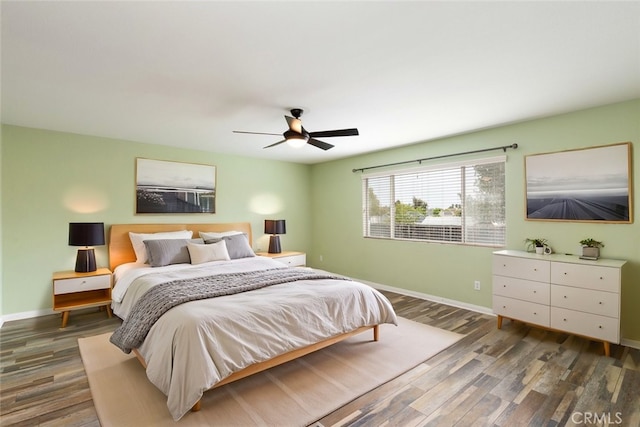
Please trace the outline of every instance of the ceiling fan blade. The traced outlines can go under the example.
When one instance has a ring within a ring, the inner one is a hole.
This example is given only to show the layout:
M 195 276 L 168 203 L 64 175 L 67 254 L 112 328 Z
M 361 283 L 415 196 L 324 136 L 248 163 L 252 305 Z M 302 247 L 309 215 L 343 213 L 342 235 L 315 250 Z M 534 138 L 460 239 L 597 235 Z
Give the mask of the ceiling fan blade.
M 286 142 L 286 139 L 279 141 L 270 145 L 264 147 L 262 147 L 266 149 L 267 148 L 273 147 L 283 143 Z
M 309 138 L 308 143 L 309 144 L 321 149 L 325 150 L 325 151 L 330 149 L 334 147 L 334 145 L 329 144 L 322 141 L 317 140 L 313 138 Z
M 283 134 L 277 133 L 269 133 L 261 132 L 243 131 L 235 131 L 234 129 L 233 133 L 251 134 L 268 135 L 272 135 L 279 136 Z
M 302 133 L 302 129 L 301 120 L 299 119 L 288 116 L 284 116 L 287 121 L 289 128 L 295 132 L 299 133 L 300 134 Z
M 359 136 L 358 128 L 353 128 L 349 129 L 334 130 L 326 131 L 311 132 L 308 134 L 312 137 L 332 137 L 355 136 Z

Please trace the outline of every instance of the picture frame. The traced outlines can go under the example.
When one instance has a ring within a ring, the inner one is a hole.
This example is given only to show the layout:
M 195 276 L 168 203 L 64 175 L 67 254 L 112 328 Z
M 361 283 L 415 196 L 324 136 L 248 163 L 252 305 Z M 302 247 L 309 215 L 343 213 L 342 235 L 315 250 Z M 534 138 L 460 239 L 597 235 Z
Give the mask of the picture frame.
M 526 200 L 526 220 L 613 223 L 633 223 L 633 210 L 631 168 L 631 142 L 620 143 L 558 152 L 529 155 L 525 156 Z
M 180 214 L 203 213 L 212 214 L 216 212 L 216 166 L 210 165 L 189 163 L 141 158 L 136 158 L 136 181 L 135 185 L 136 201 L 136 214 Z

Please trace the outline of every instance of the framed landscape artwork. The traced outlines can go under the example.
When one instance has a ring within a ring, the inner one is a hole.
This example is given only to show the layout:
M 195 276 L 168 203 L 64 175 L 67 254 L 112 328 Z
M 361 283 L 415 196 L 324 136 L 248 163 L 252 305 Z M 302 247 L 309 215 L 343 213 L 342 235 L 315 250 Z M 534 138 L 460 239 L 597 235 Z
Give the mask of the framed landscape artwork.
M 216 166 L 136 158 L 136 214 L 160 213 L 165 214 L 200 213 L 215 213 L 216 189 Z
M 632 223 L 631 158 L 631 142 L 560 152 L 525 156 L 526 194 L 526 219 L 531 220 Z

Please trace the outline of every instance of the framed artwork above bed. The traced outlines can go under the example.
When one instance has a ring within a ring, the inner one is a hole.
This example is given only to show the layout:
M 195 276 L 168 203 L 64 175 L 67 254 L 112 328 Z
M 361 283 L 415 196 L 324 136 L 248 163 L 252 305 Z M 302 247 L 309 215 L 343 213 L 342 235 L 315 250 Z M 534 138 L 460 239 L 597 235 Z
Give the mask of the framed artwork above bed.
M 632 213 L 633 209 L 631 174 L 631 142 L 559 152 L 531 155 L 525 156 L 526 194 L 526 220 L 532 220 L 619 223 L 633 223 Z
M 173 214 L 196 213 L 208 213 L 212 214 L 216 212 L 216 167 L 211 165 L 197 164 L 137 158 L 136 163 L 136 214 Z

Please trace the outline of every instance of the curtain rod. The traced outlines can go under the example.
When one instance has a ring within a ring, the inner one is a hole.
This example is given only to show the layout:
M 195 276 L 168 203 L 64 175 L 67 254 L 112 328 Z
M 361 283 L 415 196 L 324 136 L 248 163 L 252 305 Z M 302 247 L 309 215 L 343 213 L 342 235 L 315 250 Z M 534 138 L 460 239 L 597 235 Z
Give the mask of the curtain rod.
M 358 171 L 363 172 L 367 170 L 399 165 L 413 163 L 420 163 L 424 161 L 443 158 L 476 153 L 491 151 L 501 149 L 504 153 L 509 148 L 515 149 L 518 148 L 518 144 L 515 143 L 510 145 L 476 150 L 457 153 L 449 154 L 418 159 L 398 162 L 379 165 L 367 167 L 352 169 L 353 174 Z

